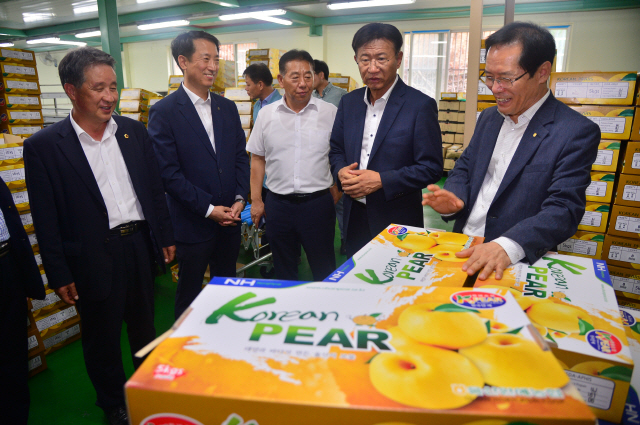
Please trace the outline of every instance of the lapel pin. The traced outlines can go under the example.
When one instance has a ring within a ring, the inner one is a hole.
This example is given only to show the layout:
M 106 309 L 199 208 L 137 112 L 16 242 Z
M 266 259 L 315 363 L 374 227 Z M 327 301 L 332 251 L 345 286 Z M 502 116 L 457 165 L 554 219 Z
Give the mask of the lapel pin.
M 536 137 L 537 135 L 537 133 L 535 133 L 534 132 L 533 137 Z
M 220 110 L 219 106 L 217 109 Z
M 124 134 L 125 139 L 126 138 L 129 138 L 129 135 L 128 134 Z

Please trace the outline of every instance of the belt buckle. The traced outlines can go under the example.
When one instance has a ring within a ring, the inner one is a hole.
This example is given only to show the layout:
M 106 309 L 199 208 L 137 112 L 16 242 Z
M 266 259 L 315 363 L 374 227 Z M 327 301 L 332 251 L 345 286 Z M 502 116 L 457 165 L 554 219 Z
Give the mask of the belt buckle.
M 135 231 L 135 224 L 131 224 L 131 225 L 121 228 L 120 231 L 121 236 L 125 236 L 131 234 Z

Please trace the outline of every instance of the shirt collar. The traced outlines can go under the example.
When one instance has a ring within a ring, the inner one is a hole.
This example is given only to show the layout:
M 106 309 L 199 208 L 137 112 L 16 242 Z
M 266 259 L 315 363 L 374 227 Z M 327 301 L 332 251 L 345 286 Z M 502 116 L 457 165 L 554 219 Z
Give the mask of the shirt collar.
M 202 103 L 210 103 L 211 99 L 211 95 L 209 91 L 207 92 L 208 96 L 206 101 L 190 90 L 185 86 L 183 81 L 182 86 L 189 98 L 195 106 L 199 99 Z
M 83 129 L 77 124 L 73 118 L 73 109 L 69 115 L 70 121 L 73 128 L 79 139 L 85 135 L 89 140 L 93 141 L 94 139 Z M 107 125 L 103 134 L 102 140 L 97 142 L 105 140 L 116 132 L 118 126 L 112 116 L 107 124 Z
M 545 101 L 547 100 L 550 95 L 550 90 L 547 90 L 547 92 L 544 96 L 528 109 L 520 115 L 518 121 L 518 125 L 521 121 L 519 119 L 524 118 L 523 122 L 529 122 L 537 112 Z M 499 113 L 506 119 L 512 120 L 509 116 L 505 115 L 498 110 Z
M 273 97 L 276 91 L 275 87 L 274 90 L 263 100 L 261 100 L 261 106 L 265 106 Z
M 277 105 L 276 107 L 278 110 L 287 111 L 295 114 L 296 113 L 287 106 L 285 99 L 285 96 L 273 103 Z M 301 114 L 305 112 L 307 108 L 312 109 L 318 110 L 317 104 L 318 100 L 312 96 L 309 100 L 308 104 L 297 114 Z
M 389 98 L 391 93 L 395 87 L 399 79 L 399 75 L 397 74 L 394 82 L 390 88 L 387 91 L 379 100 L 383 99 L 386 103 L 387 102 Z M 364 101 L 369 107 L 371 104 L 368 98 L 369 89 L 368 86 L 365 90 L 364 97 Z
M 323 93 L 323 97 L 332 90 L 334 86 L 333 85 L 330 81 L 327 85 L 322 92 Z

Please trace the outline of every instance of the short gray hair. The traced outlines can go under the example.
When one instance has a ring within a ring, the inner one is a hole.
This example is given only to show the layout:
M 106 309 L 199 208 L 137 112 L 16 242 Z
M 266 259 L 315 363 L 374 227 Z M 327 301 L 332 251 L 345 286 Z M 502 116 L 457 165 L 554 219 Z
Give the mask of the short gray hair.
M 63 59 L 59 62 L 58 69 L 60 79 L 63 87 L 67 82 L 75 87 L 81 87 L 85 80 L 85 71 L 90 67 L 103 64 L 111 67 L 115 72 L 115 67 L 116 61 L 111 55 L 93 47 L 84 47 L 70 51 L 65 55 Z

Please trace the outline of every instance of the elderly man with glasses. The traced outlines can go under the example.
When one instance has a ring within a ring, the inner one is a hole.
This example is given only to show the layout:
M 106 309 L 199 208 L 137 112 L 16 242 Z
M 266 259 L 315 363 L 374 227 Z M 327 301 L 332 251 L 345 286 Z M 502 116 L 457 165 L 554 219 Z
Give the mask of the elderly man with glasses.
M 596 157 L 600 134 L 598 126 L 555 99 L 546 86 L 555 53 L 555 40 L 546 29 L 530 23 L 514 22 L 494 33 L 486 40 L 487 56 L 484 80 L 495 96 L 497 106 L 485 110 L 479 117 L 473 138 L 447 179 L 443 190 L 434 185 L 427 187 L 432 192 L 424 195 L 423 205 L 429 205 L 447 221 L 455 219 L 454 231 L 485 237 L 485 243 L 457 253 L 457 257 L 468 258 L 463 267 L 470 276 L 480 271 L 479 279 L 484 280 L 494 271 L 496 279 L 501 279 L 503 270 L 511 264 L 524 259 L 532 264 L 542 256 L 575 233 L 585 211 L 586 196 L 585 191 L 590 182 L 590 168 Z

